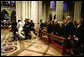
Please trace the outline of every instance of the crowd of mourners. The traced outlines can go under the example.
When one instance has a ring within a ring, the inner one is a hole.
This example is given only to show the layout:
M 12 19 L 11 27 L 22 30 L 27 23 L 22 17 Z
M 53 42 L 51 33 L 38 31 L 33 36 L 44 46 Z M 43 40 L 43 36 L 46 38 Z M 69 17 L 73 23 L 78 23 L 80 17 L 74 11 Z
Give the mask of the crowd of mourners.
M 58 22 L 58 20 L 52 20 L 54 21 L 50 20 L 49 20 L 44 23 L 42 22 L 44 21 L 40 20 L 39 31 L 43 30 L 44 26 L 47 30 L 47 33 L 49 33 L 53 35 L 57 35 L 61 37 L 64 37 L 66 39 L 64 43 L 64 46 L 68 48 L 71 48 L 71 51 L 73 51 L 72 54 L 76 55 L 80 55 L 78 54 L 83 53 L 83 19 L 77 19 L 74 21 L 73 22 L 70 16 L 66 16 L 66 17 L 62 22 Z M 19 19 L 17 24 L 16 20 L 13 19 L 11 25 L 13 26 L 11 26 L 13 34 L 13 40 L 17 39 L 16 38 L 16 35 L 17 37 L 20 41 L 20 37 L 18 37 L 17 34 L 18 32 L 18 36 L 19 34 L 22 38 L 27 39 L 31 39 L 31 34 L 33 34 L 34 36 L 35 32 L 34 25 L 33 21 L 29 19 L 25 19 L 24 23 L 20 20 Z M 21 33 L 24 32 L 23 34 Z
M 79 19 L 72 21 L 71 17 L 70 16 L 66 16 L 66 18 L 62 21 L 64 22 L 58 22 L 58 20 L 53 20 L 55 21 L 49 20 L 47 22 L 43 23 L 41 19 L 41 26 L 40 24 L 41 30 L 45 27 L 47 28 L 47 32 L 53 35 L 57 35 L 61 37 L 64 37 L 65 38 L 64 45 L 65 47 L 71 49 L 71 53 L 74 55 L 79 55 L 79 53 L 82 53 L 83 55 L 83 19 Z

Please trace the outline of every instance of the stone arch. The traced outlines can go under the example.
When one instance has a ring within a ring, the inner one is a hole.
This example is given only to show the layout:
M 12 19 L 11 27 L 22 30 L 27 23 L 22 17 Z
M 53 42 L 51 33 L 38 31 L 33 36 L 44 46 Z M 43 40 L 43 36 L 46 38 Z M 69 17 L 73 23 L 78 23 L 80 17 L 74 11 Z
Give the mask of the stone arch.
M 1 20 L 8 20 L 9 19 L 9 15 L 8 10 L 7 12 L 4 8 L 1 12 L 1 17 L 2 15 Z
M 5 11 L 3 10 L 7 11 L 8 15 L 10 12 L 5 8 L 1 8 L 1 12 Z

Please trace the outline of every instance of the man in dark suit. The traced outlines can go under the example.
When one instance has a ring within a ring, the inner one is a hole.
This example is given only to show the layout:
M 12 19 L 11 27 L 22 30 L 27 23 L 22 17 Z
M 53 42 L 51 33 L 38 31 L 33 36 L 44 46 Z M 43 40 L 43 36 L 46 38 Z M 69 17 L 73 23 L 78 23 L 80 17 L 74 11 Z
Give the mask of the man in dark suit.
M 40 20 L 40 30 L 42 30 L 44 26 L 43 22 L 44 21 Z
M 28 35 L 30 37 L 29 33 L 30 31 L 30 24 L 29 19 L 25 19 L 25 25 L 23 27 L 24 32 L 25 36 L 25 39 L 28 39 Z
M 63 33 L 64 31 L 64 36 L 65 38 L 70 37 L 68 36 L 73 34 L 73 26 L 74 28 L 73 23 L 71 20 L 71 17 L 69 16 L 66 17 L 66 22 L 64 26 L 64 27 L 63 31 L 64 29 Z
M 59 29 L 59 25 L 57 21 L 58 20 L 55 20 L 53 28 L 53 33 L 54 35 L 58 35 Z
M 81 20 L 79 18 L 76 23 L 77 23 L 77 25 L 74 30 L 75 34 L 78 38 L 78 44 L 79 52 L 83 52 L 82 51 L 81 49 L 84 47 L 82 47 L 83 43 L 83 24 Z
M 13 42 L 15 39 L 17 29 L 16 25 L 17 26 L 16 20 L 14 18 L 12 21 L 12 25 L 13 37 Z
M 30 31 L 33 31 L 35 34 L 34 24 L 32 20 L 30 20 Z
M 42 19 L 40 20 L 39 29 L 39 36 L 41 36 L 41 30 L 43 30 L 43 26 L 44 26 Z
M 52 33 L 53 29 L 52 21 L 49 21 L 48 25 L 47 26 L 47 31 L 48 33 Z

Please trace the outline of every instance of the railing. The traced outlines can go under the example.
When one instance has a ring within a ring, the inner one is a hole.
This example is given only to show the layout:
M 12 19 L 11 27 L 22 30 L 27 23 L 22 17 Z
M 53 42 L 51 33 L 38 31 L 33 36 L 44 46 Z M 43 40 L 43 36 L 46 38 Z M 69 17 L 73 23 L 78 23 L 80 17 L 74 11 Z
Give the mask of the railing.
M 65 38 L 59 36 L 53 35 L 49 33 L 46 33 L 48 32 L 43 30 L 41 31 L 40 32 L 40 39 L 47 43 L 49 45 L 54 48 L 60 53 L 63 55 L 70 51 L 70 49 L 66 48 L 65 48 L 63 44 L 64 44 Z

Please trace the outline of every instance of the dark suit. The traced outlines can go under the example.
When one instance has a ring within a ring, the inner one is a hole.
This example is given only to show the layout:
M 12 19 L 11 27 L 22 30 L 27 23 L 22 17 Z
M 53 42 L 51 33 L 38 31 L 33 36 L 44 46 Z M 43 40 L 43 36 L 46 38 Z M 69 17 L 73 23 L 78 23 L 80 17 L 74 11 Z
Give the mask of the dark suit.
M 53 34 L 56 35 L 57 35 L 57 34 L 59 31 L 59 24 L 57 23 L 58 24 L 54 24 L 53 29 Z
M 30 31 L 34 31 L 34 23 L 30 23 Z
M 28 34 L 30 31 L 30 23 L 29 22 L 23 26 L 24 31 L 25 35 L 25 39 L 27 39 L 27 36 L 31 36 Z
M 30 23 L 30 31 L 34 31 L 32 32 L 35 33 L 34 24 L 35 23 Z
M 15 39 L 17 29 L 16 25 L 17 27 L 17 23 L 15 22 L 13 22 L 12 25 L 13 37 L 14 39 L 12 40 L 16 40 Z
M 63 29 L 64 28 L 62 24 L 61 23 L 61 27 L 59 24 L 58 34 L 59 36 L 63 36 L 63 32 L 64 34 Z
M 44 26 L 43 22 L 41 22 L 40 26 L 40 30 L 42 30 Z
M 83 25 L 79 26 L 78 29 L 76 26 L 74 30 L 76 36 L 78 37 L 79 41 L 79 45 L 83 44 Z
M 64 37 L 67 38 L 68 36 L 73 34 L 73 27 L 74 27 L 72 22 L 70 22 L 65 25 L 67 26 L 64 26 L 63 31 L 64 29 L 63 34 L 64 32 Z
M 50 22 L 47 27 L 47 29 L 48 33 L 52 33 L 53 30 L 53 26 Z

